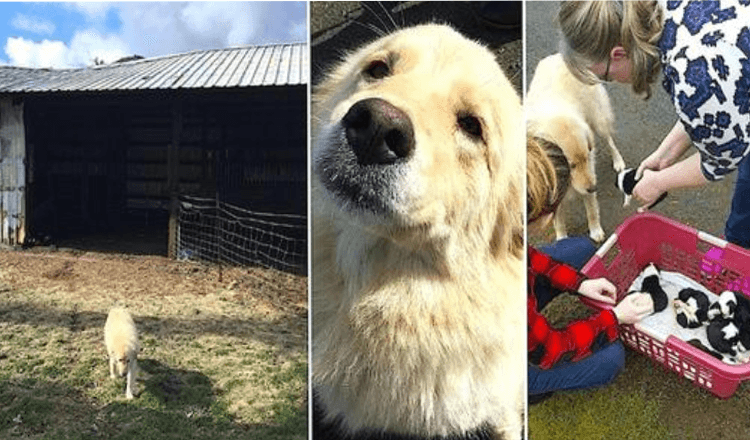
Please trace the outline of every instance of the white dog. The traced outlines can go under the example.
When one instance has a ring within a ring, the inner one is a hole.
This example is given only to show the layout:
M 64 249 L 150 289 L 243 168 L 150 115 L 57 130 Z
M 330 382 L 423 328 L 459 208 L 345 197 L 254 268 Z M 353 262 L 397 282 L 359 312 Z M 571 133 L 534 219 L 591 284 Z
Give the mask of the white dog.
M 465 438 L 519 438 L 522 432 L 522 414 L 526 372 L 525 271 L 523 260 L 525 131 L 519 98 L 489 50 L 445 25 L 423 25 L 397 31 L 351 53 L 315 90 L 313 109 L 312 247 L 313 251 L 312 294 L 312 382 L 314 393 L 313 433 L 316 438 L 403 438 L 418 439 Z
M 137 355 L 140 350 L 136 326 L 129 312 L 122 308 L 117 307 L 110 310 L 105 326 L 105 343 L 109 358 L 110 377 L 113 378 L 127 376 L 126 398 L 133 399 L 135 392 L 135 383 L 137 371 Z
M 558 208 L 554 223 L 558 240 L 567 236 L 564 207 L 575 191 L 583 197 L 586 211 L 590 237 L 597 242 L 604 241 L 605 233 L 601 226 L 596 190 L 597 180 L 595 169 L 595 135 L 605 138 L 612 156 L 614 171 L 619 172 L 625 169 L 625 163 L 613 140 L 613 129 L 614 117 L 606 90 L 602 84 L 588 85 L 577 79 L 569 70 L 560 54 L 555 54 L 542 59 L 537 66 L 529 88 L 526 103 L 526 114 L 530 134 L 555 143 L 562 149 L 571 167 L 571 189 L 564 203 Z

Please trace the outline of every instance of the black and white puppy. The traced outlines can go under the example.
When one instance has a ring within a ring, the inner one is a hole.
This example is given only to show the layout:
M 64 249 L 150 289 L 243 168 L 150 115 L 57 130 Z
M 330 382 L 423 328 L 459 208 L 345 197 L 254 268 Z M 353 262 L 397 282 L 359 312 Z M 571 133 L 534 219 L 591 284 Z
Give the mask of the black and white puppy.
M 737 305 L 737 298 L 734 292 L 728 290 L 720 293 L 718 300 L 711 304 L 708 313 L 708 317 L 711 321 L 716 318 L 733 319 Z
M 732 363 L 746 363 L 750 358 L 750 300 L 745 296 L 728 290 L 719 295 L 719 299 L 710 306 L 708 316 L 711 322 L 707 331 L 707 335 L 712 346 L 718 350 L 732 357 Z
M 707 337 L 710 344 L 714 349 L 721 353 L 727 354 L 733 357 L 737 355 L 737 345 L 739 341 L 739 336 L 740 332 L 738 327 L 730 320 L 722 318 L 716 318 L 707 326 Z
M 750 333 L 750 299 L 743 294 L 739 293 L 735 293 L 736 303 L 734 314 L 734 320 L 737 325 L 744 327 L 747 332 Z M 750 348 L 750 345 L 747 346 Z
M 617 174 L 617 178 L 615 182 L 615 186 L 624 193 L 624 200 L 623 207 L 628 206 L 630 202 L 634 188 L 640 179 L 635 180 L 636 169 L 630 168 L 626 168 Z M 651 208 L 663 200 L 667 195 L 666 191 L 653 203 L 647 207 Z
M 660 281 L 660 272 L 654 263 L 650 263 L 643 272 L 645 276 L 641 285 L 641 291 L 650 295 L 653 301 L 653 309 L 652 314 L 663 311 L 668 306 L 668 298 L 666 293 L 661 286 Z
M 689 343 L 688 344 L 705 352 L 719 360 L 727 364 L 732 365 L 736 365 L 746 363 L 748 359 L 748 356 L 740 351 L 738 351 L 738 355 L 736 357 L 725 354 L 720 353 L 703 344 L 699 339 L 692 339 L 685 342 Z
M 735 293 L 736 305 L 734 312 L 733 322 L 739 330 L 739 341 L 737 345 L 738 355 L 738 359 L 743 363 L 750 359 L 750 299 L 746 296 L 740 293 Z
M 710 302 L 706 294 L 698 290 L 690 288 L 684 288 L 678 294 L 678 298 L 674 299 L 673 304 L 675 309 L 677 322 L 684 328 L 694 329 L 708 323 L 709 319 L 708 314 Z
M 693 339 L 685 341 L 690 345 L 699 349 L 722 361 L 729 363 L 729 357 L 722 354 L 710 348 L 705 345 L 698 339 Z
M 616 178 L 615 185 L 618 189 L 624 193 L 624 201 L 623 206 L 628 206 L 631 198 L 633 189 L 637 182 L 635 179 L 636 170 L 632 168 L 626 168 L 618 173 Z

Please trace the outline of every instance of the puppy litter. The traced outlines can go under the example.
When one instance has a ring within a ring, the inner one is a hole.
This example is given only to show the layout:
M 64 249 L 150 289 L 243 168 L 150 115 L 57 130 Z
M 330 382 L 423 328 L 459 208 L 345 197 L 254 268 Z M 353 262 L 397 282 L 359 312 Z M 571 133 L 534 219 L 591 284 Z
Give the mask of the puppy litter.
M 750 340 L 750 322 L 739 322 L 733 319 L 736 301 L 732 304 L 731 297 L 735 296 L 731 291 L 720 296 L 711 292 L 699 283 L 679 273 L 661 270 L 659 274 L 659 285 L 667 297 L 668 303 L 673 306 L 649 315 L 634 325 L 636 329 L 650 335 L 660 341 L 665 342 L 668 336 L 672 335 L 701 349 L 731 365 L 746 363 L 750 358 L 750 345 L 743 345 L 740 340 Z M 629 291 L 641 291 L 645 279 L 654 276 L 651 266 L 647 266 L 631 284 Z M 685 319 L 687 315 L 693 314 L 707 317 L 696 320 Z M 711 315 L 714 319 L 708 319 L 708 307 L 715 311 Z M 698 300 L 704 295 L 711 306 L 707 307 L 703 300 Z M 680 321 L 690 321 L 690 325 L 681 325 Z M 723 312 L 730 313 L 730 306 L 732 314 L 725 317 Z M 704 308 L 705 312 L 697 313 Z M 683 299 L 680 298 L 681 291 Z

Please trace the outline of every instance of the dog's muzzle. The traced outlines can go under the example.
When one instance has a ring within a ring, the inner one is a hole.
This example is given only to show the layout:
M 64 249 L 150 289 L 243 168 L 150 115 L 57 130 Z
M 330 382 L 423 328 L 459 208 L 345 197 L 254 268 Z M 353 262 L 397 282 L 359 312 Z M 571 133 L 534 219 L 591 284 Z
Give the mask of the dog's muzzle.
M 361 165 L 389 165 L 408 158 L 414 150 L 414 130 L 410 118 L 402 111 L 383 99 L 377 98 L 369 98 L 358 102 L 353 105 L 342 119 L 347 141 Z
M 314 170 L 327 190 L 340 201 L 340 205 L 350 210 L 370 212 L 380 216 L 393 214 L 400 191 L 399 184 L 416 150 L 415 131 L 413 123 L 406 113 L 389 102 L 379 98 L 366 98 L 353 104 L 329 134 L 315 161 Z

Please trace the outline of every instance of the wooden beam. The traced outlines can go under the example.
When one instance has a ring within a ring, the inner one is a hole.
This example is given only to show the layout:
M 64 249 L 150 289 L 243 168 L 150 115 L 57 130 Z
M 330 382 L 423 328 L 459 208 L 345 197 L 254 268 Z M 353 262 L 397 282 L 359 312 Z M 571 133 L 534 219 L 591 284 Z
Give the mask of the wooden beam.
M 179 183 L 180 178 L 179 173 L 179 151 L 183 120 L 183 112 L 181 99 L 177 99 L 174 103 L 172 109 L 172 142 L 168 145 L 167 160 L 167 186 L 170 196 L 170 209 L 168 231 L 168 257 L 174 260 L 177 256 L 177 248 L 179 237 L 179 226 L 178 222 L 179 210 Z
M 0 244 L 13 246 L 20 245 L 24 242 L 27 228 L 26 197 L 26 145 L 24 115 L 24 100 L 4 98 L 0 100 Z

